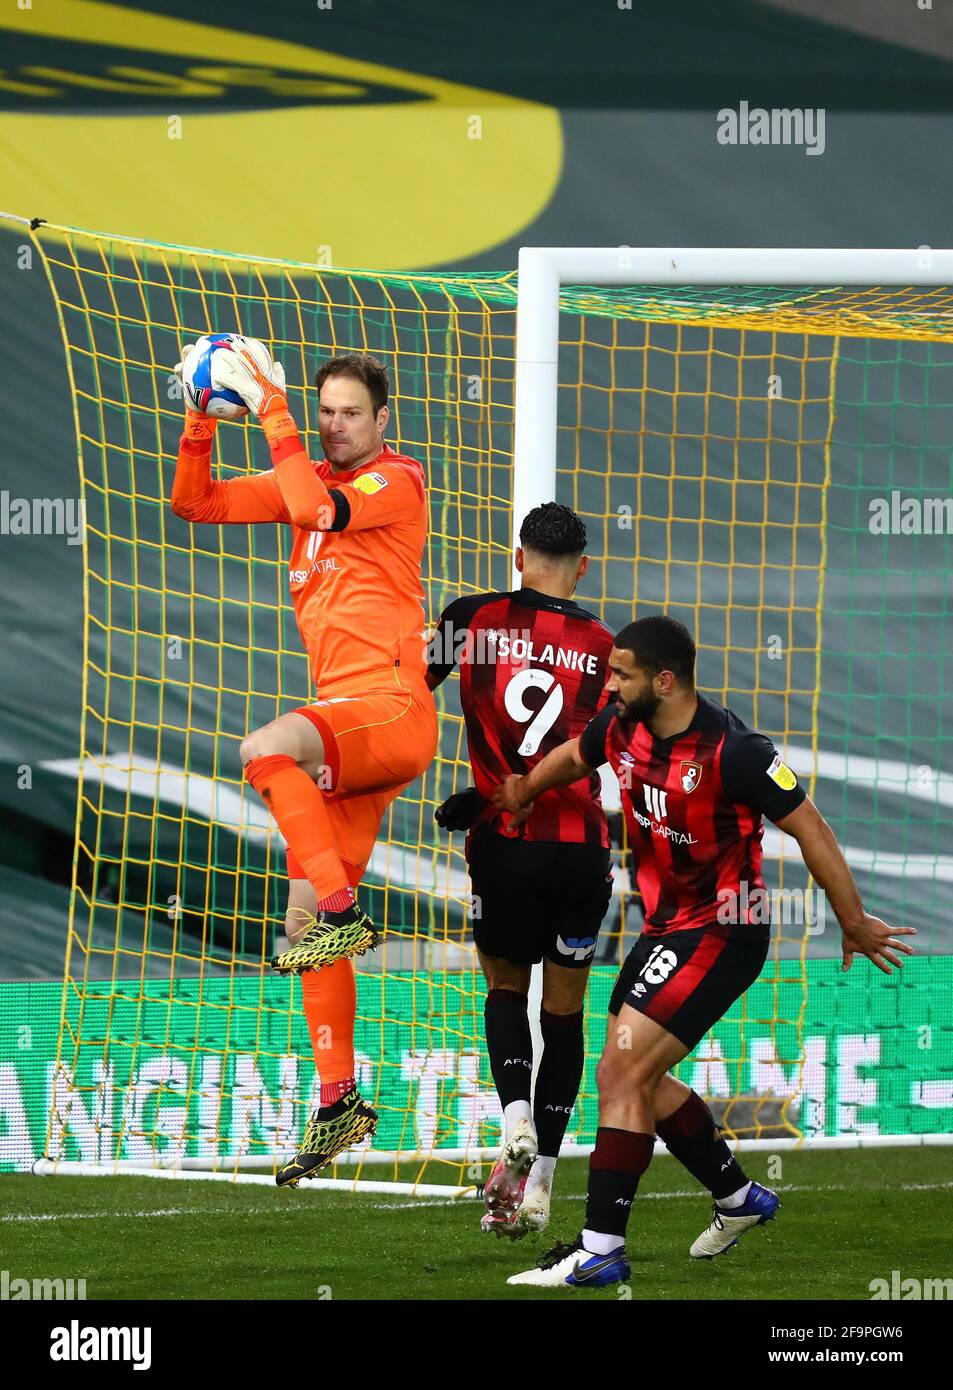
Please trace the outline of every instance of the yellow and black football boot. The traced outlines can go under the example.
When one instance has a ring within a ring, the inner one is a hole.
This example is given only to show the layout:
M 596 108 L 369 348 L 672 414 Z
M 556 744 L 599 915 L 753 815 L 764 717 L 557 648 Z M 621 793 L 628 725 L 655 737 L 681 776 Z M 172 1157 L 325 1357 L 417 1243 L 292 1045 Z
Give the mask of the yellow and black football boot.
M 325 912 L 318 916 L 301 911 L 307 924 L 304 932 L 293 946 L 272 958 L 271 967 L 283 974 L 314 970 L 343 959 L 361 955 L 380 944 L 381 935 L 368 914 L 355 902 L 351 907 L 339 912 Z
M 379 1118 L 377 1112 L 365 1102 L 355 1088 L 334 1104 L 316 1109 L 308 1120 L 300 1151 L 279 1170 L 276 1176 L 277 1185 L 296 1186 L 301 1179 L 312 1177 L 321 1169 L 328 1166 L 337 1156 L 375 1133 Z

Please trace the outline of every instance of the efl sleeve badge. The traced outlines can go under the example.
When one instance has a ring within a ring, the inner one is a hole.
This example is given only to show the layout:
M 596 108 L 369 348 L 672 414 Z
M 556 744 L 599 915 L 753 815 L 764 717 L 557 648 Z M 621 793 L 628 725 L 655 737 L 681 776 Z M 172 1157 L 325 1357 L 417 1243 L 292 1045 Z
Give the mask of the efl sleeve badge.
M 782 762 L 780 756 L 776 754 L 772 762 L 766 770 L 768 777 L 783 790 L 791 792 L 797 785 L 797 778 L 793 771 Z
M 353 484 L 354 488 L 368 495 L 372 495 L 378 492 L 388 485 L 386 478 L 380 474 L 372 472 L 363 475 L 356 479 Z

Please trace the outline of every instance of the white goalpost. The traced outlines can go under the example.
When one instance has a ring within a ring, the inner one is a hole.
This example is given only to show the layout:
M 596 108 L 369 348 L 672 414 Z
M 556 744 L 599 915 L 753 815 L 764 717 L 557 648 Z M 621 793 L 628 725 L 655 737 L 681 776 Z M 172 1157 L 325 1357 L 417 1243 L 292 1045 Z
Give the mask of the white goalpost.
M 515 551 L 521 519 L 533 508 L 556 497 L 560 297 L 563 286 L 627 287 L 779 286 L 828 288 L 854 286 L 953 286 L 953 249 L 937 250 L 930 247 L 879 249 L 755 248 L 656 248 L 622 245 L 602 248 L 552 247 L 522 247 L 519 253 L 515 380 L 515 420 L 511 549 Z M 807 1142 L 817 1147 L 859 1147 L 873 1144 L 922 1143 L 953 1144 L 953 1135 L 826 1137 Z M 542 1001 L 542 965 L 532 971 L 529 1001 L 534 1054 L 533 1085 L 536 1079 L 542 1047 L 539 1014 Z M 802 1140 L 736 1140 L 741 1149 L 789 1147 Z
M 516 352 L 513 508 L 514 542 L 520 519 L 533 507 L 555 496 L 560 293 L 564 285 L 612 287 L 639 286 L 918 286 L 953 286 L 953 250 L 901 249 L 644 248 L 621 246 L 606 248 L 520 248 Z

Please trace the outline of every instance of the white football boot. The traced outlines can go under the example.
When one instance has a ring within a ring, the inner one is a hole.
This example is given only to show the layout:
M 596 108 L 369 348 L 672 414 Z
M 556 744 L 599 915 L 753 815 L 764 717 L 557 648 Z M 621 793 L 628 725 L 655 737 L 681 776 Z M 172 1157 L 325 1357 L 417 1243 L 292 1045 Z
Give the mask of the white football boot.
M 573 1245 L 560 1244 L 544 1256 L 537 1267 L 509 1277 L 507 1285 L 531 1285 L 541 1287 L 600 1287 L 613 1283 L 627 1282 L 631 1276 L 631 1268 L 622 1243 L 609 1255 L 597 1255 L 584 1250 L 580 1236 Z
M 690 1247 L 691 1257 L 698 1259 L 709 1259 L 725 1253 L 738 1243 L 740 1236 L 748 1229 L 774 1219 L 781 1202 L 776 1193 L 752 1181 L 743 1205 L 726 1211 L 714 1203 L 712 1222 Z
M 507 1140 L 484 1188 L 485 1213 L 481 1220 L 481 1231 L 517 1239 L 527 1233 L 519 1224 L 518 1217 L 529 1173 L 538 1155 L 538 1143 L 535 1128 L 531 1119 L 519 1119 Z

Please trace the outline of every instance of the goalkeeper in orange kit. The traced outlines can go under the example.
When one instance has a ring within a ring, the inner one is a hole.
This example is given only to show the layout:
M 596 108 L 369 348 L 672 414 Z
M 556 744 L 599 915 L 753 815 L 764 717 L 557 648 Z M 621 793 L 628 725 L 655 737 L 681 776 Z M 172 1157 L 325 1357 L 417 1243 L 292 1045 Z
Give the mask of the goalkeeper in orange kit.
M 289 411 L 282 368 L 275 362 L 265 373 L 237 336 L 213 358 L 214 385 L 236 391 L 258 418 L 270 447 L 272 470 L 223 482 L 212 479 L 210 460 L 216 419 L 188 410 L 170 503 L 175 514 L 196 523 L 288 523 L 294 531 L 288 578 L 298 626 L 310 660 L 318 699 L 248 734 L 240 748 L 245 777 L 267 804 L 288 846 L 290 949 L 271 961 L 277 971 L 300 973 L 304 1008 L 320 1077 L 320 1104 L 309 1119 L 300 1151 L 277 1174 L 277 1183 L 294 1185 L 376 1130 L 377 1114 L 358 1094 L 354 1073 L 355 976 L 350 957 L 376 946 L 380 933 L 354 898 L 389 803 L 430 764 L 436 750 L 437 724 L 433 698 L 425 683 L 424 622 L 421 562 L 427 529 L 426 495 L 421 464 L 393 452 L 382 440 L 388 417 L 386 368 L 365 353 L 332 358 L 318 370 L 319 432 L 325 456 L 321 462 L 310 461 Z

